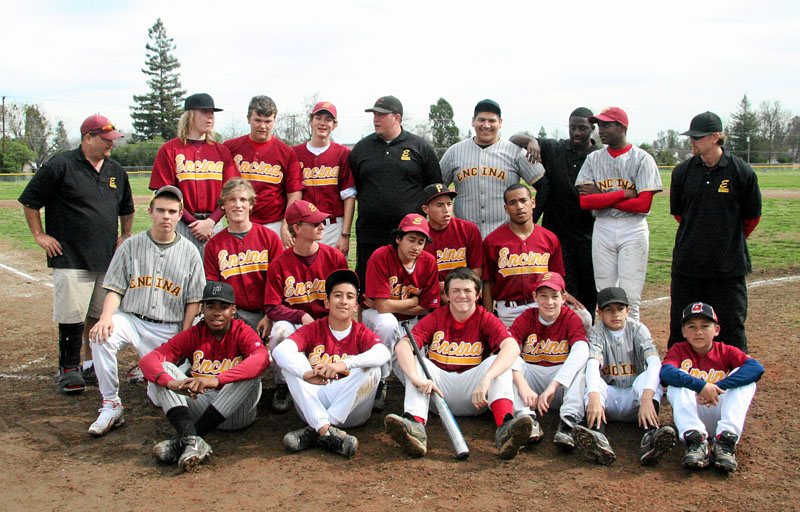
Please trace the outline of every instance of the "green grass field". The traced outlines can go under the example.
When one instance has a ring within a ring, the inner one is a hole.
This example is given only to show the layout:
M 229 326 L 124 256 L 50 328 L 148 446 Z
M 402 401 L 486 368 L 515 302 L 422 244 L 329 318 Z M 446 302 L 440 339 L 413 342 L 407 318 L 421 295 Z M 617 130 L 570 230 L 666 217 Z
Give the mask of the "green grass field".
M 800 224 L 797 220 L 800 216 L 800 199 L 763 199 L 762 220 L 748 241 L 754 269 L 766 271 L 796 267 L 800 261 Z M 669 198 L 664 194 L 655 195 L 651 214 L 648 218 L 651 236 L 647 284 L 661 285 L 669 282 L 671 260 L 677 223 L 669 213 Z M 0 208 L 0 236 L 15 246 L 25 249 L 39 249 L 28 230 L 20 207 Z M 758 171 L 759 182 L 762 189 L 800 189 L 800 171 Z M 139 232 L 148 228 L 151 222 L 147 214 L 147 200 L 143 198 L 136 202 L 136 215 L 134 219 L 134 232 Z M 19 196 L 26 182 L 0 182 L 0 199 L 13 200 Z M 150 194 L 148 188 L 149 176 L 144 174 L 132 177 L 131 182 L 134 196 L 146 196 Z M 351 251 L 348 259 L 351 268 L 355 268 L 355 246 L 356 240 L 355 235 L 351 241 Z M 661 171 L 665 189 L 669 186 L 670 171 Z

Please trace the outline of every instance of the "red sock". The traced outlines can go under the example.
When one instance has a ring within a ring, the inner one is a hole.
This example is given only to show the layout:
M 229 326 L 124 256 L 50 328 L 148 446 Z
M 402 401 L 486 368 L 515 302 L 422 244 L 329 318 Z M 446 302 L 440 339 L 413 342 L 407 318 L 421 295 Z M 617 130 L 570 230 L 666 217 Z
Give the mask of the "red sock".
M 422 418 L 418 416 L 413 416 L 416 421 L 424 425 L 425 425 L 425 420 Z
M 497 426 L 502 425 L 506 414 L 513 414 L 513 402 L 509 399 L 498 399 L 490 404 L 490 408 L 494 416 L 495 422 Z

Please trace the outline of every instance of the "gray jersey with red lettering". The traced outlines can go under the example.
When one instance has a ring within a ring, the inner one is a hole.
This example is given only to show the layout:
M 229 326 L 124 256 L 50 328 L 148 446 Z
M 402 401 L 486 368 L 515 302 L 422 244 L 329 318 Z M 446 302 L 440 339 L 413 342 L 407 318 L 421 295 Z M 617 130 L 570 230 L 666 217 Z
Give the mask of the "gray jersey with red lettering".
M 527 161 L 525 150 L 505 139 L 501 139 L 484 149 L 471 138 L 455 144 L 447 150 L 440 161 L 443 183 L 447 185 L 454 183 L 458 195 L 454 203 L 454 213 L 456 217 L 470 221 L 477 225 L 483 239 L 498 227 L 508 221 L 508 216 L 504 209 L 503 193 L 508 186 L 519 183 L 522 178 L 531 186 L 544 174 L 544 168 L 538 163 L 534 165 Z
M 169 244 L 157 244 L 152 240 L 148 230 L 133 236 L 122 243 L 115 253 L 105 277 L 104 287 L 123 296 L 119 310 L 125 312 L 141 315 L 151 319 L 170 323 L 183 322 L 185 305 L 189 303 L 200 302 L 205 284 L 205 277 L 202 262 L 195 246 L 185 238 L 177 234 L 175 240 Z
M 621 337 L 616 337 L 605 325 L 602 321 L 592 327 L 589 333 L 590 358 L 597 359 L 600 363 L 600 372 L 602 377 L 607 384 L 619 387 L 631 387 L 635 378 L 646 369 L 646 358 L 653 355 L 658 356 L 658 351 L 654 344 L 653 338 L 645 325 L 628 317 Z

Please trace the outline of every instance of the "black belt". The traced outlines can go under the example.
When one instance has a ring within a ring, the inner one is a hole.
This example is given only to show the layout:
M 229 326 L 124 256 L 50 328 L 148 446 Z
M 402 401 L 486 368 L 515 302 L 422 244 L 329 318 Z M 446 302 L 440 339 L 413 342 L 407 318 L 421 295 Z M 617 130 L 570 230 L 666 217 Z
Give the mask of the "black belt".
M 327 225 L 334 224 L 338 223 L 337 222 L 337 218 L 333 216 L 332 216 L 327 219 L 323 222 Z
M 198 220 L 204 220 L 208 219 L 211 215 L 211 213 L 193 213 L 192 216 L 196 218 Z
M 132 313 L 132 315 L 142 320 L 153 323 L 158 324 L 162 324 L 169 323 L 164 321 L 152 319 L 143 315 L 138 314 L 136 313 Z

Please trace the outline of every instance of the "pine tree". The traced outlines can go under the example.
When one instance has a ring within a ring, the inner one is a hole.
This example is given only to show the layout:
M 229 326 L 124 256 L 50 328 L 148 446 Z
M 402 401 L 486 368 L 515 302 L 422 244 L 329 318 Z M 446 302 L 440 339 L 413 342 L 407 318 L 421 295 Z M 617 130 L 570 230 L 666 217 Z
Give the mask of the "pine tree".
M 430 106 L 429 119 L 431 126 L 433 144 L 437 157 L 441 158 L 447 148 L 458 141 L 458 137 L 459 131 L 453 120 L 454 113 L 451 104 L 441 97 L 436 104 Z
M 68 136 L 65 127 L 64 122 L 60 119 L 57 123 L 53 145 L 53 150 L 54 154 L 62 153 L 71 149 Z
M 754 149 L 758 142 L 759 124 L 757 114 L 752 108 L 746 93 L 740 102 L 738 111 L 732 115 L 732 123 L 729 129 L 731 152 L 749 162 L 751 159 L 751 150 Z
M 161 18 L 147 31 L 151 42 L 146 45 L 147 54 L 146 65 L 141 71 L 149 77 L 147 81 L 151 91 L 143 95 L 134 95 L 133 100 L 138 104 L 131 107 L 136 140 L 149 140 L 159 135 L 166 140 L 174 138 L 177 132 L 177 122 L 183 110 L 183 100 L 187 91 L 181 90 L 180 76 L 178 70 L 180 63 L 170 52 L 177 47 L 173 43 L 173 39 L 168 37 Z
M 543 127 L 545 126 L 541 126 L 537 136 L 537 138 L 546 139 L 547 137 L 547 133 L 545 128 Z

